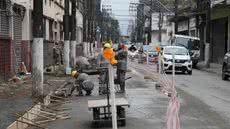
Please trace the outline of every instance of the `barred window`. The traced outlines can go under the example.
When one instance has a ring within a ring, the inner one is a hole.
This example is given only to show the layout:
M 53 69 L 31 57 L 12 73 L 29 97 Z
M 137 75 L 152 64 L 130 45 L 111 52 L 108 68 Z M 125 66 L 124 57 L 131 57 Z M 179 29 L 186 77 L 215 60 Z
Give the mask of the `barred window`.
M 5 10 L 6 8 L 6 0 L 0 0 L 0 8 L 1 10 Z

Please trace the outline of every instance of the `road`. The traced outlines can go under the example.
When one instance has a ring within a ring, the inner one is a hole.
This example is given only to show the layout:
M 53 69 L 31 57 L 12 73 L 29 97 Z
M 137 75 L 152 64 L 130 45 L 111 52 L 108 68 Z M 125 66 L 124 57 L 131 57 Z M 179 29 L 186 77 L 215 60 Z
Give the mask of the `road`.
M 186 75 L 179 73 L 176 74 L 176 85 L 180 100 L 182 105 L 180 115 L 182 128 L 188 129 L 189 127 L 194 128 L 201 128 L 222 129 L 229 129 L 230 127 L 228 123 L 230 122 L 230 108 L 229 110 L 230 104 L 230 81 L 222 81 L 220 76 L 210 73 L 201 71 L 194 69 L 193 71 L 193 75 Z M 144 65 L 134 63 L 130 63 L 133 68 L 137 69 L 141 73 L 146 75 L 147 73 L 155 71 Z M 173 75 L 168 74 L 167 75 L 170 79 Z M 154 70 L 154 66 L 153 67 Z
M 230 82 L 225 82 L 219 79 L 219 77 L 215 75 L 195 70 L 194 71 L 192 76 L 188 75 L 177 74 L 176 76 L 177 90 L 179 94 L 178 98 L 181 104 L 180 116 L 181 124 L 181 129 L 229 129 L 230 126 L 229 121 L 229 116 L 230 116 L 228 108 L 230 104 L 228 101 L 230 96 L 228 95 L 229 91 L 229 86 Z M 164 95 L 155 89 L 155 82 L 149 80 L 145 80 L 144 76 L 156 70 L 154 67 L 150 69 L 141 64 L 133 63 L 129 63 L 129 67 L 132 72 L 129 72 L 127 76 L 131 76 L 134 77 L 126 82 L 127 86 L 126 88 L 127 92 L 126 96 L 131 106 L 131 107 L 127 109 L 127 123 L 126 127 L 121 127 L 121 129 L 165 129 L 165 119 L 169 98 Z M 70 113 L 73 119 L 66 120 L 62 120 L 53 122 L 46 125 L 49 129 L 64 129 L 62 128 L 71 129 L 93 129 L 92 124 L 92 112 L 88 110 L 87 105 L 87 100 L 97 98 L 97 76 L 91 76 L 91 79 L 94 80 L 96 87 L 94 92 L 92 96 L 86 97 L 77 97 L 75 96 L 71 98 L 73 103 L 65 105 L 67 108 L 71 106 L 72 110 Z M 110 129 L 109 123 L 100 128 L 106 129 Z M 167 76 L 171 76 L 170 74 Z

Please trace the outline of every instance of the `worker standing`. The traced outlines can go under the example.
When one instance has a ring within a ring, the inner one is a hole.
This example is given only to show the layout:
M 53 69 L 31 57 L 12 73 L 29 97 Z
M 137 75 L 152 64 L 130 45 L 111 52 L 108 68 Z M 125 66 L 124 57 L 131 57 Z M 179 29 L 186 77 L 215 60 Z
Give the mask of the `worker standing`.
M 116 54 L 118 62 L 117 67 L 117 79 L 120 86 L 120 89 L 122 93 L 125 93 L 125 78 L 127 67 L 127 56 L 128 54 L 126 46 L 123 44 L 119 44 L 118 48 L 118 52 L 117 50 Z
M 107 70 L 109 62 L 110 61 L 106 60 L 102 53 L 102 51 L 98 56 L 98 60 L 97 65 L 99 66 L 96 66 L 100 69 L 99 78 L 99 93 L 100 95 L 105 93 L 106 91 L 106 86 L 108 83 L 107 84 L 108 78 L 108 70 Z M 103 49 L 110 48 L 112 48 L 112 46 L 108 43 L 104 43 L 103 45 Z

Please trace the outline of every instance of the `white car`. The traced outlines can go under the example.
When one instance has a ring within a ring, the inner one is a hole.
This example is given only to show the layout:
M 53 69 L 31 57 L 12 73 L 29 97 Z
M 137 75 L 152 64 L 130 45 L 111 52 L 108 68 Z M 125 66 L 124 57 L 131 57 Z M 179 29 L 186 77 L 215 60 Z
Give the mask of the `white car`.
M 190 75 L 192 75 L 192 61 L 188 51 L 186 48 L 178 46 L 167 46 L 163 48 L 162 57 L 163 55 L 163 68 L 165 72 L 170 71 L 172 71 L 173 61 L 173 54 L 175 58 L 175 71 L 182 71 L 183 73 L 187 72 Z

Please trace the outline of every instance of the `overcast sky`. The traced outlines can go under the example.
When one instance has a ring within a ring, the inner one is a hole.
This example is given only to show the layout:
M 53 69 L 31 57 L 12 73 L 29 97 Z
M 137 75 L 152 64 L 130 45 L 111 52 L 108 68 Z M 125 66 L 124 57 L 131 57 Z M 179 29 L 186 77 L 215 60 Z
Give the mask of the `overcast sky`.
M 129 15 L 129 4 L 131 1 L 134 2 L 132 1 L 137 1 L 139 0 L 106 0 L 112 4 L 112 11 L 115 16 L 115 18 L 119 20 L 120 28 L 120 29 L 122 33 L 122 35 L 127 35 L 128 22 L 130 18 L 133 18 L 127 15 Z M 117 16 L 119 15 L 124 15 L 122 16 Z

